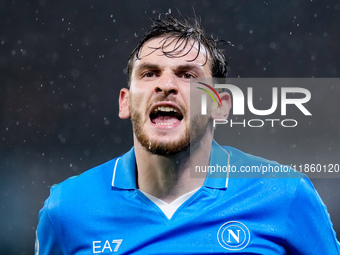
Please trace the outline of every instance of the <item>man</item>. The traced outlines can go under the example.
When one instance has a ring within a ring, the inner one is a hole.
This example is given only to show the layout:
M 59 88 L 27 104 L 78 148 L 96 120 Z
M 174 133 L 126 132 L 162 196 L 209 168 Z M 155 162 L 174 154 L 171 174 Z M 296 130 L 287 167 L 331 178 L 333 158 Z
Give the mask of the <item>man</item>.
M 190 109 L 190 79 L 225 77 L 227 72 L 225 59 L 214 40 L 205 37 L 197 21 L 179 21 L 169 14 L 162 19 L 154 20 L 153 25 L 130 56 L 128 67 L 128 88 L 121 89 L 119 99 L 119 116 L 124 119 L 132 117 L 134 147 L 124 155 L 88 171 L 77 177 L 69 179 L 51 189 L 51 194 L 40 213 L 36 245 L 36 254 L 227 254 L 339 254 L 339 244 L 335 236 L 327 210 L 308 179 L 302 177 L 296 178 L 229 178 L 226 172 L 221 178 L 190 178 L 190 164 L 201 165 L 223 165 L 230 166 L 272 164 L 276 163 L 246 154 L 229 147 L 222 147 L 213 141 L 213 119 L 226 118 L 230 109 L 230 96 L 226 93 L 220 93 L 221 105 L 209 107 L 209 116 L 201 116 L 196 109 Z

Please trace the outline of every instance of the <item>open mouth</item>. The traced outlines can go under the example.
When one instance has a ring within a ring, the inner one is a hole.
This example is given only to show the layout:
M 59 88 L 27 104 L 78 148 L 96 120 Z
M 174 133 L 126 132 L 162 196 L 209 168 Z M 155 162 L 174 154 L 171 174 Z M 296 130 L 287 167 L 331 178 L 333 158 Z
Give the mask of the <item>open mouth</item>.
M 152 123 L 160 127 L 173 127 L 179 125 L 183 117 L 182 113 L 177 109 L 172 106 L 166 105 L 162 105 L 160 106 L 156 106 L 152 111 L 150 114 L 150 119 Z

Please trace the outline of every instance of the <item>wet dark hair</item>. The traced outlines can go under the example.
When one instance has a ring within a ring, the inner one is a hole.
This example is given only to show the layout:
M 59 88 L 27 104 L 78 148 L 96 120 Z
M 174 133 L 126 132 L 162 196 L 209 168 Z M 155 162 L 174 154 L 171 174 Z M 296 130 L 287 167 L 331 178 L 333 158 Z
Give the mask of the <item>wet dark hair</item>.
M 184 56 L 189 53 L 191 49 L 182 53 L 191 40 L 197 43 L 198 52 L 195 58 L 188 61 L 194 61 L 199 55 L 201 49 L 204 49 L 206 56 L 206 63 L 211 59 L 211 73 L 213 78 L 225 78 L 228 72 L 227 63 L 224 55 L 222 51 L 218 46 L 222 44 L 228 44 L 224 41 L 217 40 L 212 37 L 210 38 L 206 37 L 197 17 L 185 19 L 182 15 L 180 20 L 176 18 L 169 11 L 168 13 L 159 15 L 158 19 L 151 18 L 152 24 L 151 29 L 147 31 L 141 39 L 136 48 L 132 52 L 129 59 L 127 67 L 128 83 L 130 87 L 131 77 L 134 61 L 140 58 L 140 53 L 143 46 L 148 40 L 159 37 L 164 36 L 161 47 L 153 48 L 153 50 L 150 54 L 155 51 L 160 49 L 164 55 L 170 58 L 174 58 Z M 170 51 L 166 51 L 165 48 L 175 41 L 175 48 Z M 191 48 L 194 46 L 192 43 Z

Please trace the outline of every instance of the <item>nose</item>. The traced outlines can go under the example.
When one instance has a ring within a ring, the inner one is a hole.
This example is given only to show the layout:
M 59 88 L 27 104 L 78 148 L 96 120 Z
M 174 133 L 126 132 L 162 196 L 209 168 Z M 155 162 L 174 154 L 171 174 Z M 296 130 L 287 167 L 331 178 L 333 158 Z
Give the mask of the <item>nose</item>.
M 166 74 L 162 74 L 162 76 L 160 79 L 159 78 L 155 87 L 155 92 L 158 93 L 162 93 L 166 96 L 170 94 L 176 94 L 178 93 L 178 89 L 176 79 L 173 74 L 170 73 Z

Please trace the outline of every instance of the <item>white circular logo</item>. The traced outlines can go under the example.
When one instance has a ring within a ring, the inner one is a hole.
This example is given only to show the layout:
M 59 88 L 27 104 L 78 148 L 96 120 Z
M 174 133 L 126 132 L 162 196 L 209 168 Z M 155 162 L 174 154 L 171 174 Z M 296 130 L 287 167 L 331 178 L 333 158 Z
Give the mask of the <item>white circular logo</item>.
M 230 250 L 239 250 L 243 249 L 249 244 L 250 238 L 250 234 L 249 230 L 243 223 L 236 221 L 229 221 L 221 226 L 217 234 L 217 238 L 220 245 L 224 248 Z

